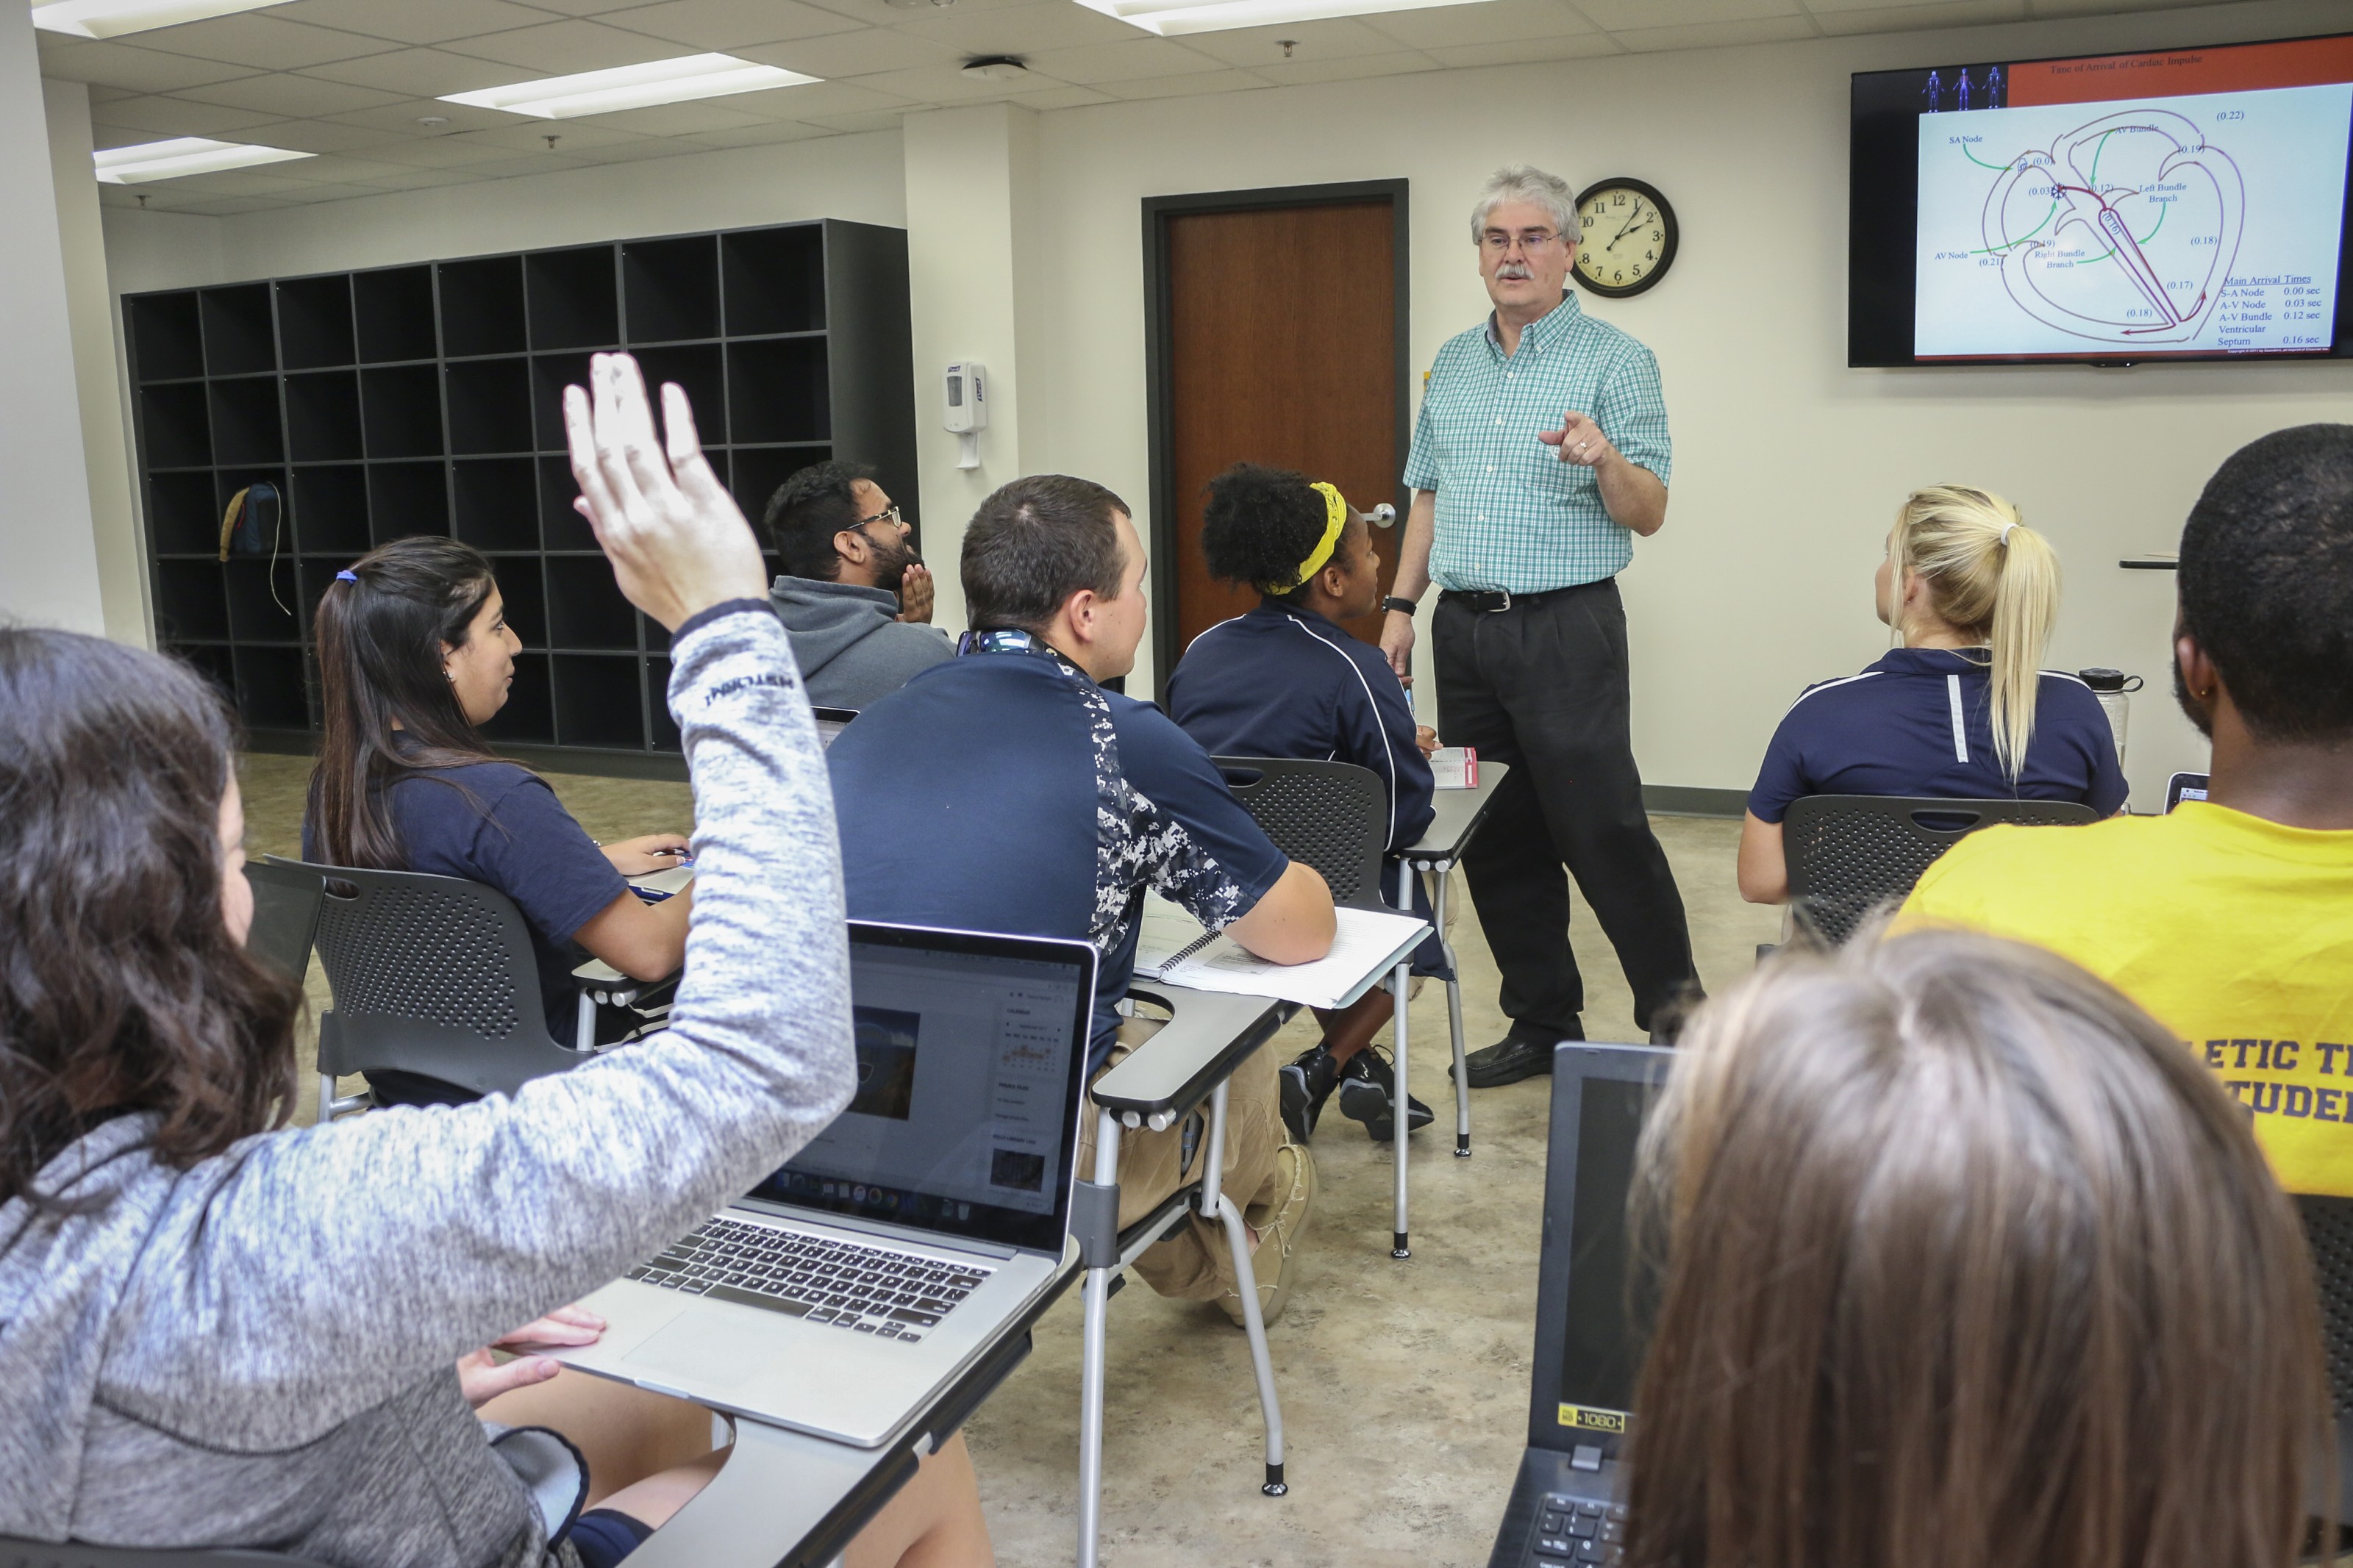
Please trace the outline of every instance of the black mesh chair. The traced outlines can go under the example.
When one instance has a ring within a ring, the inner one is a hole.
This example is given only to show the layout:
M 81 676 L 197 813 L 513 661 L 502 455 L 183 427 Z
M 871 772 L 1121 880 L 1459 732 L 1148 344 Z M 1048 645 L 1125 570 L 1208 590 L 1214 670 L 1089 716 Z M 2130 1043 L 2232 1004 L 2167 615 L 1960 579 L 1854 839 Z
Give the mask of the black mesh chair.
M 2321 1325 L 2327 1365 L 2336 1452 L 2335 1518 L 2344 1520 L 2353 1500 L 2353 1198 L 2301 1194 L 2294 1198 L 2309 1245 L 2319 1299 Z M 2327 1500 L 2319 1496 L 2318 1473 L 2308 1510 L 2316 1518 L 2329 1512 Z
M 1934 861 L 1968 833 L 1994 825 L 2073 826 L 2097 820 L 2091 808 L 2077 803 L 2023 800 L 1975 800 L 1854 795 L 1816 795 L 1793 802 L 1784 821 L 1783 844 L 1790 906 L 1798 923 L 1826 943 L 1843 943 L 1880 905 L 1903 900 Z
M 248 862 L 243 870 L 254 896 L 254 917 L 245 945 L 249 954 L 300 985 L 305 979 L 320 919 L 324 880 L 310 869 L 284 863 L 257 860 Z
M 263 1552 L 230 1549 L 129 1549 L 72 1543 L 54 1544 L 0 1535 L 0 1568 L 260 1568 L 269 1564 L 282 1568 L 323 1568 L 313 1560 Z
M 340 1076 L 386 1068 L 421 1075 L 483 1094 L 512 1091 L 533 1078 L 566 1070 L 591 1058 L 552 1038 L 543 1016 L 538 972 L 523 919 L 507 897 L 475 881 L 418 873 L 325 867 L 270 858 L 272 863 L 317 877 L 323 884 L 316 945 L 333 994 L 334 1006 L 320 1017 L 319 1065 L 322 1122 L 365 1100 L 336 1100 L 333 1082 Z
M 1359 765 L 1337 762 L 1239 757 L 1213 758 L 1230 788 L 1277 847 L 1291 859 L 1312 867 L 1324 878 L 1336 906 L 1396 913 L 1381 896 L 1381 872 L 1386 860 L 1389 812 L 1388 791 L 1377 775 Z M 1407 1080 L 1409 961 L 1400 961 L 1388 984 L 1393 995 L 1392 1098 L 1395 1112 L 1392 1258 L 1409 1258 L 1408 1212 L 1409 1131 Z

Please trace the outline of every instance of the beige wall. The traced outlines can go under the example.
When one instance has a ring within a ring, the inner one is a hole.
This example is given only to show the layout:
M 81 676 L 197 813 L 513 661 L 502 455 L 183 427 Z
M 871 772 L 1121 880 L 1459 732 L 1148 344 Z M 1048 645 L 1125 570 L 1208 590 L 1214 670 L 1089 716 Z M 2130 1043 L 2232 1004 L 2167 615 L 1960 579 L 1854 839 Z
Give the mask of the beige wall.
M 1685 235 L 1675 273 L 1650 295 L 1595 309 L 1647 341 L 1662 359 L 1678 450 L 1671 521 L 1624 578 L 1633 628 L 1637 754 L 1652 784 L 1744 789 L 1779 712 L 1807 682 L 1857 669 L 1884 647 L 1868 584 L 1894 506 L 1914 485 L 1956 479 L 2003 490 L 2054 539 L 2068 563 L 2068 604 L 2052 665 L 2114 664 L 2148 678 L 2152 689 L 2136 703 L 2130 770 L 2140 805 L 2204 751 L 2163 695 L 2171 578 L 2116 569 L 2118 556 L 2169 547 L 2205 475 L 2242 440 L 2287 423 L 2353 416 L 2353 365 L 1858 372 L 1844 368 L 1847 76 L 1856 69 L 2296 35 L 2343 26 L 2342 0 L 2257 0 L 2142 15 L 1727 49 L 1521 64 L 1026 115 L 998 110 L 978 143 L 941 133 L 971 110 L 920 118 L 891 133 L 688 157 L 201 222 L 108 214 L 115 286 L 131 289 L 825 215 L 910 225 L 915 245 L 917 409 L 931 559 L 953 569 L 957 510 L 972 500 L 937 409 L 940 365 L 964 353 L 990 359 L 1006 427 L 983 438 L 989 479 L 1005 463 L 1086 473 L 1145 505 L 1147 472 L 1139 201 L 1146 195 L 1375 178 L 1411 181 L 1413 355 L 1418 367 L 1484 310 L 1467 238 L 1466 206 L 1481 177 L 1501 162 L 1533 160 L 1579 182 L 1627 173 L 1658 184 L 1676 205 Z M 988 166 L 984 186 L 958 183 L 976 156 Z

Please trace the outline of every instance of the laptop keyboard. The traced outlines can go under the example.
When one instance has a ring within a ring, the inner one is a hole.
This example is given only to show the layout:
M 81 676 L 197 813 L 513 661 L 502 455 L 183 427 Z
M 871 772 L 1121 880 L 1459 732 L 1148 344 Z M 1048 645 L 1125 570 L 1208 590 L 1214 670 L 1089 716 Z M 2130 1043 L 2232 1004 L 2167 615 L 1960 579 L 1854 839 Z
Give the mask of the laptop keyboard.
M 1606 1568 L 1620 1562 L 1627 1511 L 1624 1503 L 1611 1504 L 1555 1493 L 1544 1496 L 1533 1546 L 1533 1561 L 1540 1568 Z
M 647 1265 L 629 1270 L 625 1278 L 655 1286 L 779 1312 L 883 1339 L 918 1342 L 993 1271 L 986 1266 L 944 1263 L 932 1258 L 717 1217 L 673 1244 Z

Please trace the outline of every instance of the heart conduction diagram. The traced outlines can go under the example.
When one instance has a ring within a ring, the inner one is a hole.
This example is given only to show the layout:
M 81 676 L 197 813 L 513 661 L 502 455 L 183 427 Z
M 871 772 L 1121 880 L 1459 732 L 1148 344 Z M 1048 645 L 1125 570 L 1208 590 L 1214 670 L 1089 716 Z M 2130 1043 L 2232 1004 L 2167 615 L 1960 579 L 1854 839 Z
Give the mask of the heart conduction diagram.
M 2018 307 L 2045 326 L 2082 339 L 2121 344 L 2184 344 L 2200 337 L 2221 300 L 2245 225 L 2246 191 L 2237 163 L 2182 114 L 2149 108 L 2132 108 L 2095 118 L 2003 165 L 1994 165 L 1975 147 L 1962 148 L 1970 162 L 2000 171 L 1984 203 L 1982 257 L 1999 258 L 2002 282 Z

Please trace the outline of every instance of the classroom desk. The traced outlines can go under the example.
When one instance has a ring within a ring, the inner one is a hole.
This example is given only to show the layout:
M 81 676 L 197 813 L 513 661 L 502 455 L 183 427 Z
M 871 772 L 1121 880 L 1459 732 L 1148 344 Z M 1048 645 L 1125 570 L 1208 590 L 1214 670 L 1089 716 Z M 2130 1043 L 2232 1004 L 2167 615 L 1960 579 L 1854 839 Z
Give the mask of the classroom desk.
M 1459 972 L 1455 950 L 1446 935 L 1446 920 L 1451 875 L 1466 847 L 1483 822 L 1510 765 L 1482 761 L 1479 763 L 1480 784 L 1468 790 L 1437 790 L 1433 795 L 1434 819 L 1421 839 L 1398 857 L 1412 872 L 1431 874 L 1433 918 L 1448 968 L 1447 990 L 1458 1119 L 1455 1155 L 1467 1159 L 1471 1153 L 1471 1121 Z M 1400 1140 L 1399 1169 L 1404 1164 Z
M 1073 1253 L 1053 1284 L 991 1351 L 947 1386 L 897 1440 L 868 1450 L 737 1416 L 733 1452 L 712 1481 L 630 1556 L 631 1568 L 818 1568 L 838 1562 L 847 1544 L 915 1473 L 918 1458 L 945 1442 L 1030 1352 L 1033 1325 L 1079 1276 L 1079 1258 Z

